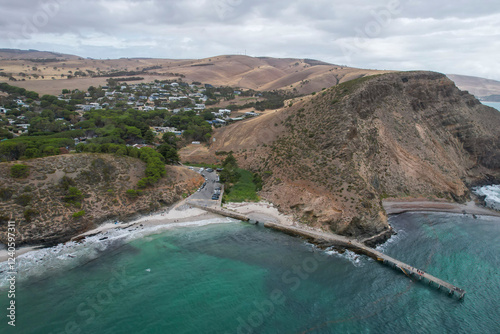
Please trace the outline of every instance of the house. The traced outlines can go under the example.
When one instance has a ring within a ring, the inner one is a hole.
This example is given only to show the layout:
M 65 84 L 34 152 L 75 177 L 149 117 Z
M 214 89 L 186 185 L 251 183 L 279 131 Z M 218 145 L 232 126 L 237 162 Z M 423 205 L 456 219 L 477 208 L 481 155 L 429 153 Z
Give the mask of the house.
M 154 127 L 155 131 L 157 131 L 159 133 L 165 133 L 170 132 L 174 133 L 179 131 L 174 127 Z
M 227 109 L 219 109 L 219 113 L 222 114 L 230 114 L 231 112 L 231 110 Z
M 0 109 L 0 113 L 4 113 L 4 115 L 7 111 L 7 109 L 2 107 Z
M 155 146 L 151 145 L 143 144 L 135 144 L 133 145 L 132 146 L 139 149 L 146 147 L 153 148 L 154 150 Z
M 258 113 L 252 112 L 246 112 L 245 115 L 247 117 L 254 117 L 259 115 Z
M 205 104 L 195 104 L 195 108 L 193 109 L 198 110 L 204 110 L 205 108 Z

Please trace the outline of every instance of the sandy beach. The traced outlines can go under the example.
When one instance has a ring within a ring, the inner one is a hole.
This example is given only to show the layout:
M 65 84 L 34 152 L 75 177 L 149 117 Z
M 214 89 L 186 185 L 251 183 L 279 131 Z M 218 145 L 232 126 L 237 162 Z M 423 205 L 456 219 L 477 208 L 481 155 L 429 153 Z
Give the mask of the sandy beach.
M 278 209 L 273 206 L 273 204 L 266 202 L 263 201 L 255 203 L 228 203 L 223 206 L 223 208 L 234 211 L 241 214 L 248 216 L 252 220 L 254 220 L 260 223 L 269 222 L 273 222 L 283 224 L 281 225 L 297 226 L 297 223 L 293 221 L 292 217 L 284 215 L 278 211 Z
M 72 238 L 71 240 L 80 240 L 86 237 L 97 235 L 115 229 L 127 229 L 133 227 L 137 228 L 138 227 L 144 228 L 154 226 L 172 225 L 184 223 L 202 221 L 221 217 L 197 208 L 191 207 L 183 201 L 169 208 L 147 215 L 142 216 L 135 220 L 127 223 L 119 222 L 109 222 L 101 225 L 94 229 L 88 231 Z M 43 247 L 44 246 L 27 246 L 16 249 L 16 256 L 18 256 Z M 9 257 L 7 249 L 0 249 L 0 263 L 8 260 Z
M 482 215 L 500 217 L 500 212 L 492 210 L 482 206 L 477 205 L 473 200 L 464 204 L 446 202 L 428 201 L 417 199 L 412 200 L 398 201 L 386 200 L 388 201 L 383 201 L 383 205 L 388 215 L 404 213 L 405 212 L 420 212 L 424 211 L 431 212 L 440 212 L 462 214 Z

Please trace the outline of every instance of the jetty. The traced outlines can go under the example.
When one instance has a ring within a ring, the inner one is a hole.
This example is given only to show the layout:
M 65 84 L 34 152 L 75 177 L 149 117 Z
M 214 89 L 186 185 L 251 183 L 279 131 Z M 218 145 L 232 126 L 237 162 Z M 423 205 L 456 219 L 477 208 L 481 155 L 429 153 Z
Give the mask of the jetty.
M 187 204 L 200 209 L 204 210 L 208 212 L 235 219 L 243 221 L 249 221 L 250 219 L 248 216 L 238 213 L 234 211 L 215 207 L 211 206 L 206 206 L 195 203 L 191 201 L 190 200 Z
M 324 242 L 351 250 L 357 253 L 364 254 L 374 259 L 399 270 L 409 277 L 413 276 L 414 278 L 428 282 L 428 284 L 434 283 L 438 290 L 442 288 L 452 296 L 457 295 L 461 300 L 465 295 L 466 291 L 414 267 L 409 265 L 367 246 L 360 242 L 339 235 L 322 232 L 320 231 L 283 225 L 271 222 L 266 222 L 263 226 L 270 228 L 295 236 L 300 236 L 310 240 Z

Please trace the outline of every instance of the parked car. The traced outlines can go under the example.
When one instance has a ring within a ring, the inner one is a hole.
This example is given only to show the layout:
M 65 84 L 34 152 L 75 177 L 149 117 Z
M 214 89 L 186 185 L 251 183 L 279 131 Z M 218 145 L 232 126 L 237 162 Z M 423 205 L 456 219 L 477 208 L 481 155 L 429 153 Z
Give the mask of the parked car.
M 212 173 L 214 170 L 211 168 L 207 168 L 206 171 L 210 173 Z

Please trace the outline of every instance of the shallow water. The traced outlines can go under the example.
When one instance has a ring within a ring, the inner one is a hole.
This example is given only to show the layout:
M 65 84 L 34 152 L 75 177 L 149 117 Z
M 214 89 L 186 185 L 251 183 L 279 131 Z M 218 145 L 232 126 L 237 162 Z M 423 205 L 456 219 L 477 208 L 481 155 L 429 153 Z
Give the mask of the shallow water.
M 0 328 L 1 333 L 65 333 L 72 329 L 80 329 L 82 333 L 447 333 L 497 333 L 500 326 L 500 271 L 500 219 L 485 217 L 477 219 L 463 215 L 412 213 L 392 217 L 390 221 L 399 234 L 378 249 L 466 290 L 467 296 L 461 301 L 440 290 L 409 278 L 403 274 L 368 258 L 351 253 L 339 254 L 332 251 L 321 251 L 300 239 L 260 227 L 238 222 L 171 229 L 147 236 L 141 233 L 139 238 L 115 238 L 104 248 L 95 250 L 88 244 L 88 252 L 70 250 L 76 257 L 69 257 L 63 252 L 46 253 L 44 261 L 28 261 L 19 275 L 26 278 L 17 285 L 17 328 L 8 328 L 4 315 Z M 0 292 L 1 309 L 5 310 L 8 301 L 5 289 Z
M 500 111 L 500 102 L 488 102 L 482 101 L 481 103 L 488 106 L 492 107 Z

